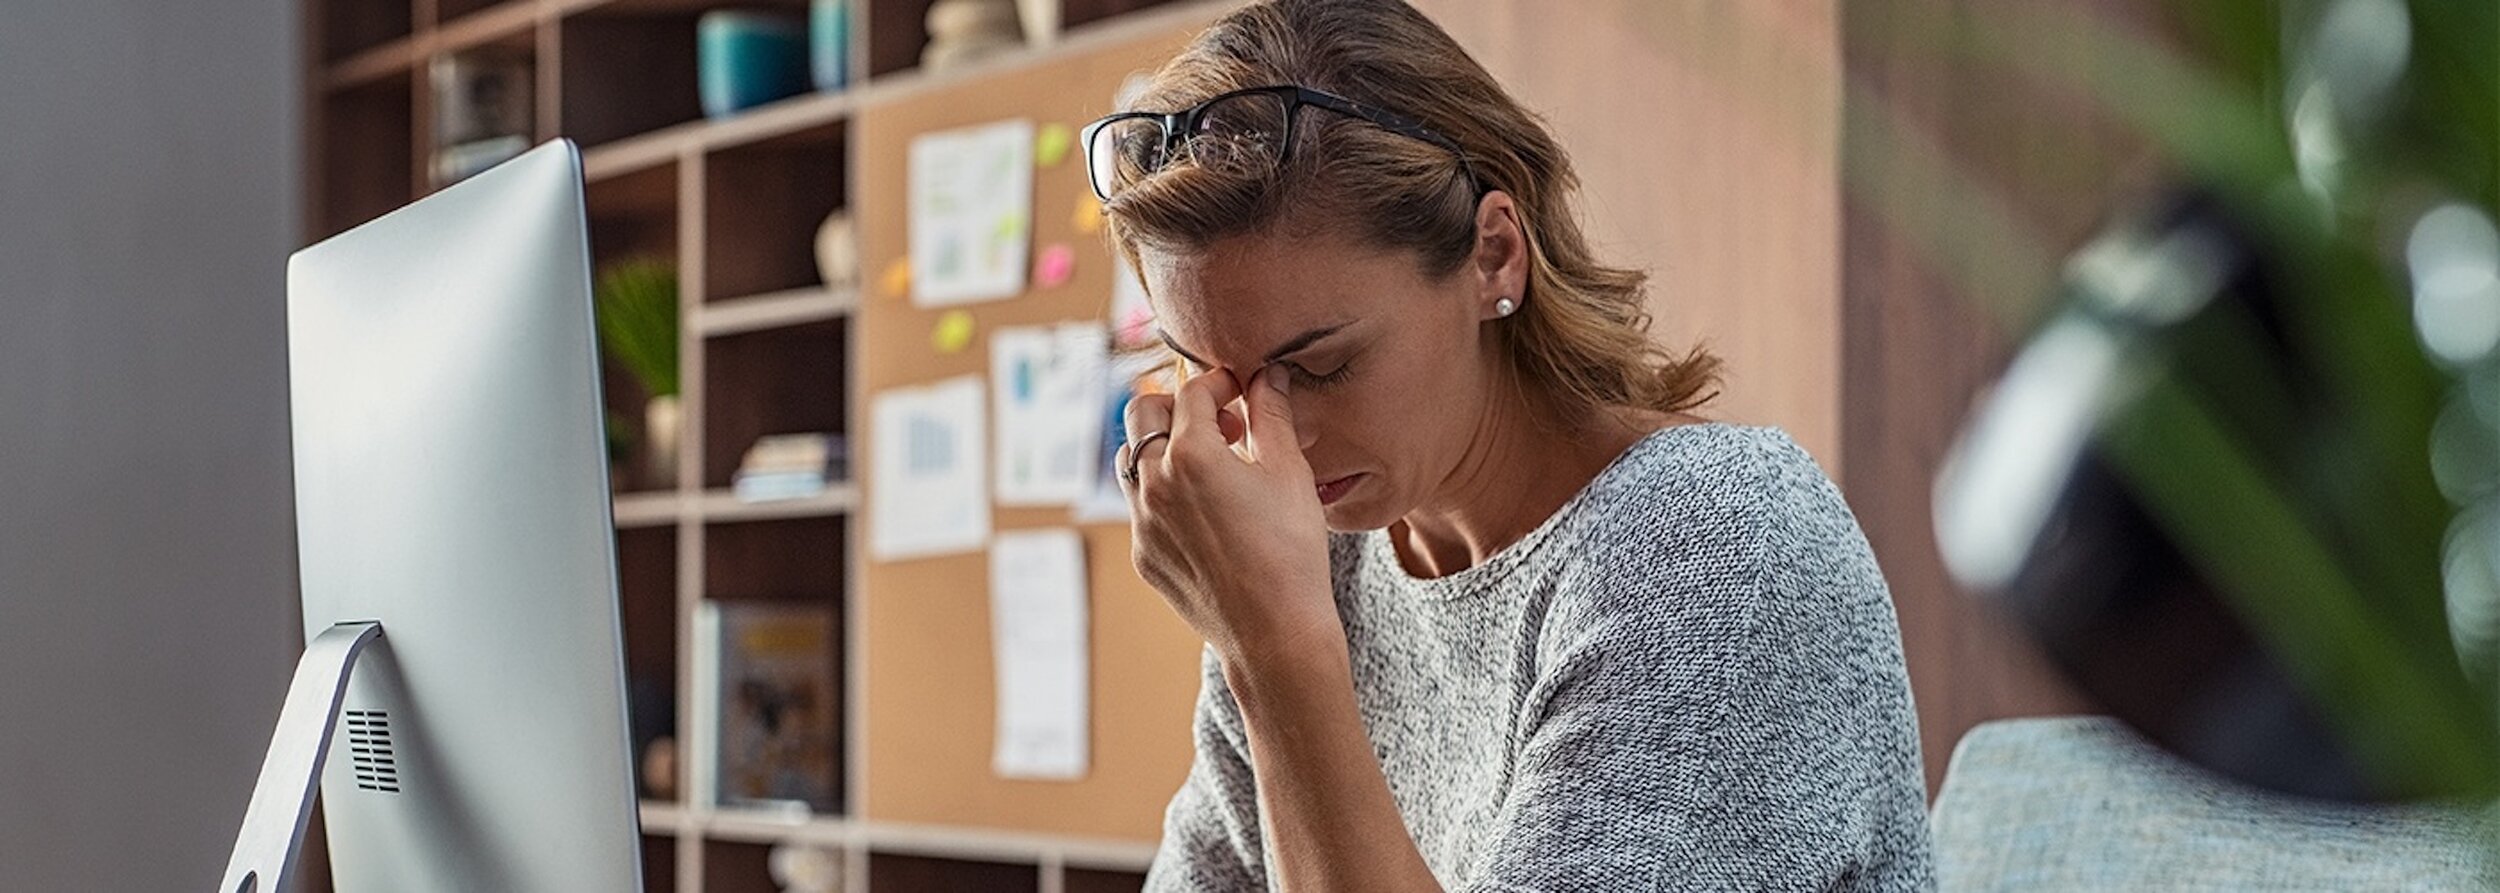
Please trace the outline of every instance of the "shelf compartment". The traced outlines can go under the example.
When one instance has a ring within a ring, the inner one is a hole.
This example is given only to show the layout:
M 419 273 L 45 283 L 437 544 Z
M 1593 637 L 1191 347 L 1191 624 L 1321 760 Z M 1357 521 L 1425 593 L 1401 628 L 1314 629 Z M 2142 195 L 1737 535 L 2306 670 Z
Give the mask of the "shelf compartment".
M 708 893 L 778 893 L 782 888 L 772 880 L 768 865 L 772 846 L 767 844 L 709 840 L 704 843 L 703 864 L 703 889 Z
M 696 71 L 696 8 L 644 8 L 614 2 L 561 18 L 557 27 L 562 58 L 560 72 L 560 118 L 558 130 L 586 147 L 701 118 Z
M 868 869 L 869 891 L 876 893 L 1039 893 L 1041 872 L 1035 864 L 979 861 L 879 852 L 870 852 Z
M 586 199 L 594 261 L 601 265 L 629 257 L 657 257 L 674 263 L 678 258 L 678 166 L 672 160 L 600 179 L 586 186 Z
M 844 593 L 847 539 L 846 522 L 840 516 L 706 524 L 704 529 L 706 556 L 704 565 L 705 597 L 717 600 L 736 600 L 821 603 L 839 608 Z
M 441 22 L 433 37 L 433 50 L 437 52 L 455 52 L 478 46 L 501 43 L 528 46 L 535 44 L 533 27 L 539 20 L 539 5 L 533 0 L 437 0 Z
M 747 449 L 763 435 L 820 432 L 848 435 L 849 319 L 838 318 L 709 339 L 706 348 L 707 370 L 703 384 L 703 486 L 711 491 L 729 488 Z
M 562 49 L 560 130 L 587 148 L 703 119 L 697 75 L 697 23 L 703 13 L 716 9 L 780 9 L 804 20 L 807 0 L 613 0 L 613 2 L 573 3 L 557 14 L 557 40 Z
M 656 259 L 675 266 L 679 260 L 677 188 L 679 167 L 671 162 L 588 184 L 585 192 L 595 275 L 603 274 L 615 264 L 631 259 Z M 622 450 L 612 454 L 612 484 L 620 493 L 641 493 L 674 490 L 681 474 L 674 459 L 663 461 L 648 424 L 650 395 L 642 383 L 616 363 L 603 358 L 603 390 L 608 423 L 614 425 Z M 691 441 L 691 433 L 681 426 L 675 437 L 680 451 Z
M 412 32 L 412 5 L 406 0 L 327 0 L 317 8 L 321 21 L 323 59 L 334 62 L 399 39 L 408 38 Z
M 705 524 L 703 591 L 708 604 L 721 606 L 724 627 L 729 627 L 731 610 L 760 605 L 802 607 L 806 616 L 821 616 L 827 625 L 823 693 L 831 702 L 821 705 L 830 721 L 827 753 L 805 753 L 803 764 L 826 766 L 830 785 L 810 812 L 784 812 L 739 802 L 724 803 L 713 817 L 721 825 L 780 825 L 797 830 L 816 818 L 840 816 L 847 801 L 847 709 L 850 693 L 847 683 L 847 519 L 838 516 Z M 771 656 L 767 645 L 767 663 L 815 656 L 812 650 Z M 697 653 L 725 654 L 731 646 L 726 641 L 699 646 Z M 710 696 L 724 716 L 731 712 L 726 691 Z M 698 666 L 696 678 L 714 677 L 723 671 Z M 716 748 L 726 746 L 717 732 L 705 738 Z M 724 794 L 732 789 L 729 779 L 720 779 Z M 816 764 L 819 756 L 829 758 L 829 764 Z M 717 753 L 702 758 L 718 760 Z
M 925 21 L 933 0 L 875 0 L 866 18 L 868 75 L 873 79 L 917 68 L 928 38 Z
M 414 118 L 412 80 L 405 72 L 324 96 L 318 165 L 320 211 L 317 238 L 327 238 L 403 206 L 413 199 Z
M 677 849 L 675 841 L 669 837 L 646 834 L 641 837 L 641 853 L 645 893 L 675 893 L 677 878 Z
M 335 92 L 365 85 L 371 82 L 394 76 L 406 76 L 414 65 L 419 52 L 416 38 L 401 38 L 360 52 L 328 65 L 322 77 L 327 90 Z
M 815 258 L 816 233 L 828 216 L 845 205 L 845 124 L 839 119 L 776 136 L 716 150 L 705 158 L 704 245 L 704 295 L 707 303 L 796 289 L 824 287 Z
M 674 527 L 653 527 L 622 530 L 617 533 L 617 564 L 633 763 L 638 794 L 647 802 L 676 802 L 685 777 L 682 758 L 666 789 L 654 789 L 645 771 L 654 739 L 677 737 L 678 597 L 678 535 Z
M 455 44 L 442 34 L 423 71 L 426 117 L 423 143 L 430 149 L 424 161 L 429 186 L 438 189 L 483 170 L 488 160 L 462 161 L 456 169 L 445 161 L 459 150 L 490 147 L 516 155 L 537 141 L 540 80 L 535 35 L 526 19 L 517 22 L 479 21 L 480 26 L 508 26 L 506 31 L 492 31 L 484 27 L 469 29 L 469 36 Z

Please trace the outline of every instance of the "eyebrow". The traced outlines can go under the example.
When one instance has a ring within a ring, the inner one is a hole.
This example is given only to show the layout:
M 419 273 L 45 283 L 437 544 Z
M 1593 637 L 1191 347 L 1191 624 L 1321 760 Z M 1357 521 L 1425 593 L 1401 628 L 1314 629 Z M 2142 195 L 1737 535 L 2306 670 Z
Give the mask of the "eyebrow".
M 1264 359 L 1262 365 L 1278 361 L 1346 328 L 1350 323 L 1341 323 L 1336 325 L 1308 331 L 1296 336 L 1268 353 Z M 1212 364 L 1207 363 L 1178 346 L 1165 331 L 1158 328 L 1155 333 L 1167 347 L 1198 366 L 1212 368 Z

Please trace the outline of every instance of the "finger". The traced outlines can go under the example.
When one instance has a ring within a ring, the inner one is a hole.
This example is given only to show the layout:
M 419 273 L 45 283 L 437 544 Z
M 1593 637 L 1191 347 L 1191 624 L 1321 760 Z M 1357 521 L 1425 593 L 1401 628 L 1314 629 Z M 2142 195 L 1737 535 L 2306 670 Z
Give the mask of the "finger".
M 1264 368 L 1243 395 L 1248 407 L 1246 442 L 1254 461 L 1274 467 L 1292 468 L 1303 464 L 1290 398 L 1290 371 L 1280 364 Z
M 1154 432 L 1170 430 L 1173 412 L 1173 396 L 1165 394 L 1139 394 L 1130 399 L 1124 409 L 1124 421 L 1125 441 L 1133 443 Z
M 1208 436 L 1207 431 L 1220 440 L 1223 434 L 1216 416 L 1222 407 L 1235 401 L 1241 396 L 1241 386 L 1230 373 L 1217 369 L 1198 375 L 1184 382 L 1179 392 L 1174 396 L 1172 438 L 1175 442 L 1194 442 L 1194 439 Z
M 1239 444 L 1247 431 L 1246 423 L 1240 414 L 1229 408 L 1218 410 L 1217 420 L 1227 444 Z

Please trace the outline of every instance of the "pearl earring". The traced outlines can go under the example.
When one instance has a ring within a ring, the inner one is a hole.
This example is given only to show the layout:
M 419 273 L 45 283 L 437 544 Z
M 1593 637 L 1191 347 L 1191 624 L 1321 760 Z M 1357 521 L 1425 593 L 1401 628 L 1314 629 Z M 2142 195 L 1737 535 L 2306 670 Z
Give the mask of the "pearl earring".
M 1515 310 L 1517 306 L 1515 302 L 1508 298 L 1498 300 L 1495 308 L 1498 316 L 1506 317 L 1512 314 Z

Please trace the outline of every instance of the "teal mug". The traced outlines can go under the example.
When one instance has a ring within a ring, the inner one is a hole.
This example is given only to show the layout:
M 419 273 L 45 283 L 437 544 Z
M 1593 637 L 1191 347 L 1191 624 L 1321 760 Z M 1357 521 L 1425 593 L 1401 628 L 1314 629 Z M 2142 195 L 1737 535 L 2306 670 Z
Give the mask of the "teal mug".
M 767 12 L 736 10 L 718 10 L 706 13 L 698 21 L 698 87 L 703 112 L 710 117 L 721 117 L 809 90 L 810 77 L 806 26 L 792 18 Z

